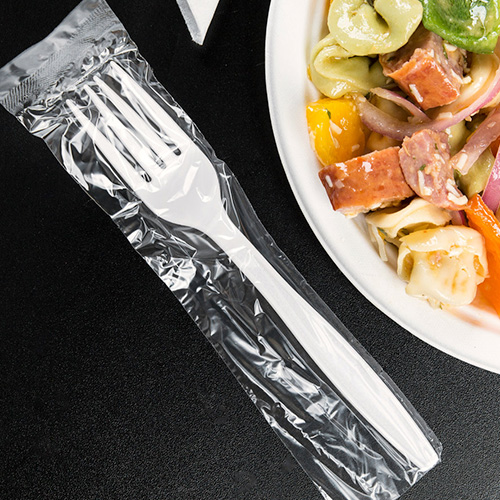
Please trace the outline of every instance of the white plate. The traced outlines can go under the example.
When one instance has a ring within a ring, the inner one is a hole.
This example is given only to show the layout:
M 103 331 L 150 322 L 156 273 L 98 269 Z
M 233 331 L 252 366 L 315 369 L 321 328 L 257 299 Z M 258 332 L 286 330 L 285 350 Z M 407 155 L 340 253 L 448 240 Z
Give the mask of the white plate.
M 319 96 L 307 78 L 307 62 L 311 47 L 324 33 L 326 7 L 325 0 L 272 0 L 268 21 L 266 47 L 266 79 L 271 118 L 279 153 L 292 189 L 305 216 L 317 237 L 333 260 L 349 279 L 373 304 L 403 327 L 427 343 L 457 358 L 493 372 L 500 373 L 500 321 L 496 315 L 472 307 L 460 308 L 458 314 L 432 308 L 425 302 L 409 296 L 404 291 L 405 284 L 397 276 L 394 265 L 382 261 L 364 229 L 362 217 L 350 220 L 334 212 L 317 175 L 318 163 L 309 145 L 307 125 L 305 118 L 305 104 Z

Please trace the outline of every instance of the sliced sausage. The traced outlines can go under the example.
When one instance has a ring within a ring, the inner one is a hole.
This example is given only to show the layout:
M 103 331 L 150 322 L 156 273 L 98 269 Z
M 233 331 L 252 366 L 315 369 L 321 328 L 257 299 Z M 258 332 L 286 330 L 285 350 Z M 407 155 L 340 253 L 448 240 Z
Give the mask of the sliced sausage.
M 459 96 L 466 60 L 466 51 L 449 44 L 436 34 L 427 30 L 421 25 L 412 36 L 406 45 L 397 51 L 379 56 L 380 61 L 385 75 L 395 80 L 399 87 L 407 93 L 410 98 L 424 110 L 451 103 Z
M 396 204 L 414 194 L 406 182 L 399 164 L 398 147 L 392 147 L 349 160 L 345 162 L 337 163 L 325 167 L 320 170 L 319 176 L 325 188 L 334 209 L 350 217 L 376 209 Z
M 454 170 L 449 162 L 450 156 L 448 137 L 446 133 L 425 129 L 415 133 L 410 137 L 405 138 L 399 152 L 400 165 L 407 183 L 422 198 L 440 207 L 451 210 L 462 210 L 468 199 L 459 191 L 454 179 Z

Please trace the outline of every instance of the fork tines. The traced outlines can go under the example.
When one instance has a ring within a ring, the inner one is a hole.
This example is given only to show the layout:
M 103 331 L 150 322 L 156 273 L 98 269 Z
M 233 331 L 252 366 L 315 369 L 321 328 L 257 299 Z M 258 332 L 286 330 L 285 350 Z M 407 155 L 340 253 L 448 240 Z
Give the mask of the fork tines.
M 109 75 L 132 95 L 139 110 L 137 111 L 105 82 L 96 75 L 92 80 L 105 101 L 87 84 L 83 87 L 91 102 L 99 114 L 99 120 L 110 132 L 111 140 L 83 113 L 73 101 L 67 100 L 68 106 L 75 117 L 93 138 L 97 147 L 119 174 L 134 189 L 145 180 L 126 157 L 114 146 L 113 141 L 117 139 L 142 169 L 153 179 L 160 177 L 162 168 L 176 162 L 176 158 L 191 142 L 190 138 L 183 132 L 173 118 L 122 68 L 116 62 L 111 62 Z M 114 106 L 121 116 L 121 120 L 108 104 Z M 158 131 L 151 125 L 152 122 L 157 127 Z M 144 119 L 138 111 L 146 115 Z

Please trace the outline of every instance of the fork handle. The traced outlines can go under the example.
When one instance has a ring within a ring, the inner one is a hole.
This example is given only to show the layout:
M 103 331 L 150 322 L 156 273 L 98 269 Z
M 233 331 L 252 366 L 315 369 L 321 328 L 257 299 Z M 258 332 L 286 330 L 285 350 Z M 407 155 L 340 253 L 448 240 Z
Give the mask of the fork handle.
M 248 278 L 272 307 L 308 354 L 336 388 L 371 425 L 409 461 L 423 470 L 429 470 L 439 461 L 439 457 L 429 441 L 415 421 L 383 380 L 340 332 L 320 314 L 294 289 L 285 280 L 267 260 L 239 230 L 224 212 L 214 222 L 210 228 L 204 227 L 203 231 L 221 247 L 231 260 Z

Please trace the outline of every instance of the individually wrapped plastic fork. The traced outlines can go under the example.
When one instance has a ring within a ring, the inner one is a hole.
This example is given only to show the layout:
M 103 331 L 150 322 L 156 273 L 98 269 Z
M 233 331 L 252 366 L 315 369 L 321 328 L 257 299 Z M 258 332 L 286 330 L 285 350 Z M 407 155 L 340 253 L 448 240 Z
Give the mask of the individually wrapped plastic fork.
M 112 218 L 138 252 L 177 297 L 270 424 L 326 498 L 387 500 L 396 499 L 439 461 L 442 446 L 405 397 L 313 291 L 279 249 L 262 226 L 242 190 L 227 166 L 219 160 L 191 120 L 160 84 L 115 15 L 104 1 L 85 0 L 43 41 L 28 50 L 0 70 L 0 102 L 34 135 L 43 138 L 65 169 Z M 192 218 L 168 218 L 169 204 L 195 192 L 206 202 L 216 196 L 224 209 L 215 219 L 197 227 Z M 205 162 L 217 185 L 207 196 L 206 182 L 196 184 Z M 276 293 L 297 305 L 291 312 L 272 296 Z M 209 232 L 223 218 L 232 233 Z M 163 182 L 173 169 L 181 175 Z

